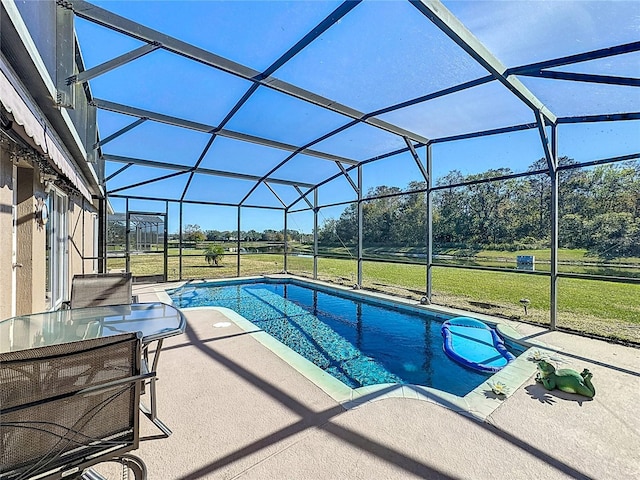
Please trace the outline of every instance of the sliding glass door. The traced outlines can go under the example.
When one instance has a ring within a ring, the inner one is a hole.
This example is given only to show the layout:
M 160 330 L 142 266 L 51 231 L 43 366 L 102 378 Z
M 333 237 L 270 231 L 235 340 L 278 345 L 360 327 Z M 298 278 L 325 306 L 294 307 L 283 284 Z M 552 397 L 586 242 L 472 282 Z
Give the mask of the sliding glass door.
M 67 215 L 68 205 L 68 198 L 56 189 L 52 189 L 49 194 L 47 203 L 49 214 L 49 219 L 46 225 L 47 230 L 46 241 L 47 263 L 47 270 L 46 274 L 47 282 L 47 300 L 49 308 L 54 309 L 59 307 L 62 301 L 66 300 L 67 289 L 68 267 Z

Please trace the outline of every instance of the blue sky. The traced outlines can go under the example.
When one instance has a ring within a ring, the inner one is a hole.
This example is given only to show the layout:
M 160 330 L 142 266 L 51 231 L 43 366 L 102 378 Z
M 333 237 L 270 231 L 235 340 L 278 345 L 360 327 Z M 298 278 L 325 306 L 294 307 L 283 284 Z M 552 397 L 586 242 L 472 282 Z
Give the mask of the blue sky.
M 485 71 L 413 7 L 404 1 L 365 1 L 277 71 L 274 76 L 366 113 L 486 75 Z M 509 67 L 636 41 L 640 27 L 638 10 L 635 2 L 611 1 L 572 2 L 555 0 L 534 2 L 504 1 L 443 2 L 503 64 Z M 339 2 L 309 1 L 222 2 L 218 1 L 100 1 L 97 5 L 261 72 L 338 6 Z M 92 92 L 96 97 L 216 126 L 249 87 L 251 83 L 160 49 L 91 81 Z M 430 138 L 535 121 L 532 113 L 505 88 L 496 82 L 382 115 L 382 119 Z M 348 118 L 261 86 L 224 128 L 300 146 L 348 122 Z M 504 166 L 520 172 L 544 154 L 536 130 L 433 146 L 435 178 L 457 168 L 466 174 Z M 640 111 L 638 88 L 527 78 L 520 79 L 558 116 Z M 187 165 L 194 165 L 209 139 L 209 135 L 148 121 L 104 146 L 105 153 Z M 560 127 L 560 154 L 586 161 L 640 151 L 639 121 Z M 289 152 L 218 137 L 200 165 L 206 168 L 262 175 L 285 159 Z M 401 138 L 368 125 L 360 124 L 311 147 L 315 149 L 360 161 L 405 146 Z M 76 27 L 86 65 L 91 67 L 143 45 L 138 41 L 77 18 Z M 239 202 L 254 183 L 242 180 L 195 175 L 186 198 L 198 201 Z M 380 184 L 404 187 L 421 175 L 407 154 L 365 166 L 364 173 L 365 190 Z M 271 176 L 315 183 L 340 171 L 334 163 L 307 155 L 295 158 Z M 639 77 L 640 56 L 636 53 L 559 68 L 568 71 Z M 204 229 L 235 230 L 238 209 L 186 205 L 184 223 L 199 223 Z M 139 188 L 137 194 L 154 198 L 162 197 L 179 198 L 186 184 L 187 174 Z M 242 229 L 282 228 L 282 213 L 244 208 Z M 110 190 L 170 173 L 164 169 L 152 169 L 135 166 L 110 181 Z M 319 189 L 320 204 L 351 200 L 356 195 L 343 177 Z M 100 110 L 98 120 L 102 139 L 132 122 L 135 118 Z M 262 184 L 245 204 L 280 205 L 274 195 Z M 293 187 L 271 184 L 280 198 L 288 204 L 298 196 Z M 310 232 L 312 215 L 297 214 L 289 227 Z M 164 211 L 164 203 L 132 200 L 130 209 Z M 177 207 L 170 207 L 170 231 L 177 229 Z M 122 167 L 120 163 L 107 164 L 108 175 Z M 124 208 L 123 202 L 112 199 L 117 211 Z M 330 209 L 324 215 L 339 214 L 339 209 Z

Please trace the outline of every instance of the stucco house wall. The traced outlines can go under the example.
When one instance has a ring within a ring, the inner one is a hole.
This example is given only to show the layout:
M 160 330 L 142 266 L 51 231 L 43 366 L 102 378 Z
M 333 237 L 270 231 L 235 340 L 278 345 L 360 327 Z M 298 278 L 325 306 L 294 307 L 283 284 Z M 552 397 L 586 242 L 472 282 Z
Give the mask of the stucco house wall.
M 12 164 L 4 144 L 0 143 L 0 286 L 0 319 L 10 316 L 11 312 L 11 305 L 13 293 L 11 288 L 12 268 L 12 246 L 11 239 L 12 225 L 13 191 L 14 189 L 12 171 Z
M 70 199 L 69 206 L 69 274 L 70 280 L 75 274 L 96 273 L 94 266 L 95 260 L 91 258 L 98 254 L 94 252 L 95 236 L 95 227 L 96 209 L 84 199 L 80 197 L 74 197 Z
M 42 311 L 60 306 L 49 298 L 52 275 L 60 280 L 58 300 L 68 299 L 71 281 L 74 274 L 95 273 L 96 239 L 95 219 L 97 200 L 102 194 L 95 171 L 95 166 L 88 161 L 87 146 L 91 149 L 97 140 L 86 97 L 78 96 L 75 109 L 70 105 L 55 105 L 59 97 L 57 89 L 67 72 L 77 71 L 75 49 L 72 28 L 70 13 L 53 2 L 17 2 L 13 0 L 3 0 L 1 4 L 0 55 L 0 134 L 0 320 L 11 316 Z M 48 223 L 38 218 L 36 212 L 51 200 L 52 190 L 65 201 L 58 203 L 57 229 L 52 229 L 51 211 Z M 54 266 L 50 259 L 52 240 L 63 246 L 57 250 L 59 261 Z M 84 91 L 80 85 L 76 93 Z

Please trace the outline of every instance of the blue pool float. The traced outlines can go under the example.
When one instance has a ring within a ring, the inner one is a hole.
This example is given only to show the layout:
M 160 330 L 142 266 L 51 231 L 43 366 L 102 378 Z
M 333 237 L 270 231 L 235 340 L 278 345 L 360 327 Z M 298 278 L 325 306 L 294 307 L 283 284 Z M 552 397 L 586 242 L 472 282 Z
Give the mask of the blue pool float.
M 443 347 L 445 352 L 450 358 L 467 367 L 485 373 L 496 373 L 516 358 L 506 348 L 503 341 L 498 335 L 496 331 L 481 321 L 466 317 L 457 317 L 444 322 L 441 328 L 444 341 Z

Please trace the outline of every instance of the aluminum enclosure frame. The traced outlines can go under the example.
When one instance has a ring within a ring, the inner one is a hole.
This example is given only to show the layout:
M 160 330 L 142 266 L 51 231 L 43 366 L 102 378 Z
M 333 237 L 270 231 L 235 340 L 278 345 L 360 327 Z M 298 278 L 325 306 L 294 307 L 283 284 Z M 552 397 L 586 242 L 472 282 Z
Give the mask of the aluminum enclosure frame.
M 145 45 L 86 71 L 71 76 L 67 79 L 68 85 L 86 82 L 115 68 L 159 49 L 174 53 L 252 82 L 251 86 L 217 126 L 201 124 L 100 99 L 93 99 L 92 103 L 96 108 L 138 117 L 132 123 L 96 144 L 96 150 L 115 138 L 134 129 L 147 121 L 154 121 L 211 134 L 210 140 L 194 164 L 189 166 L 103 154 L 101 159 L 126 164 L 104 180 L 105 184 L 134 164 L 174 170 L 171 174 L 107 191 L 107 197 L 166 201 L 180 203 L 180 246 L 182 242 L 183 204 L 192 204 L 238 207 L 238 233 L 237 274 L 240 275 L 240 232 L 242 207 L 283 210 L 285 247 L 283 270 L 287 270 L 288 214 L 308 210 L 314 211 L 314 238 L 313 277 L 317 279 L 318 241 L 318 213 L 325 205 L 318 205 L 318 188 L 344 175 L 358 197 L 354 201 L 336 203 L 331 206 L 358 202 L 357 287 L 362 287 L 362 265 L 364 258 L 362 244 L 363 202 L 382 197 L 365 197 L 363 191 L 362 166 L 405 152 L 410 153 L 427 185 L 426 190 L 427 231 L 426 296 L 430 301 L 432 286 L 432 267 L 448 265 L 433 262 L 432 208 L 434 192 L 441 188 L 451 188 L 545 173 L 552 178 L 551 223 L 551 301 L 550 322 L 552 330 L 556 328 L 558 278 L 565 277 L 590 279 L 589 275 L 558 273 L 558 172 L 566 168 L 573 168 L 638 159 L 640 154 L 635 154 L 596 160 L 567 167 L 557 165 L 558 125 L 598 122 L 640 120 L 640 112 L 613 113 L 587 116 L 558 118 L 518 79 L 519 75 L 582 82 L 639 87 L 640 79 L 608 75 L 592 75 L 552 71 L 551 68 L 640 51 L 640 41 L 512 68 L 506 67 L 474 37 L 472 33 L 437 0 L 409 0 L 414 7 L 488 72 L 486 76 L 368 113 L 361 112 L 275 78 L 273 74 L 328 29 L 354 9 L 361 1 L 347 1 L 342 4 L 262 73 L 154 30 L 81 0 L 58 2 L 61 8 L 71 8 L 77 16 L 142 41 Z M 440 138 L 429 139 L 379 119 L 380 115 L 472 88 L 491 82 L 499 82 L 531 111 L 532 119 L 530 123 Z M 546 171 L 528 172 L 446 186 L 434 186 L 432 177 L 434 160 L 431 147 L 436 144 L 532 129 L 538 130 L 548 166 Z M 259 87 L 265 87 L 350 118 L 347 123 L 303 145 L 290 145 L 223 128 Z M 291 152 L 285 159 L 262 176 L 202 168 L 200 164 L 217 135 Z M 360 123 L 364 123 L 401 137 L 408 147 L 359 161 L 310 149 L 316 144 Z M 239 203 L 195 201 L 186 199 L 191 180 L 195 173 L 254 181 L 253 185 Z M 309 155 L 336 163 L 338 172 L 318 183 L 302 182 L 272 177 L 277 170 L 299 154 Z M 189 174 L 189 179 L 179 199 L 155 198 L 120 194 L 126 190 L 183 174 Z M 282 207 L 246 204 L 251 195 L 263 183 Z M 293 187 L 300 196 L 287 205 L 269 183 Z M 604 280 L 640 283 L 637 279 L 621 279 L 617 277 L 597 277 Z M 309 208 L 292 210 L 300 200 L 306 202 Z M 357 185 L 349 175 L 354 169 L 357 174 Z M 425 147 L 425 160 L 420 159 L 418 151 Z M 182 249 L 180 249 L 180 278 L 182 278 Z M 475 267 L 484 270 L 496 270 L 488 267 Z M 313 204 L 307 197 L 313 193 Z

